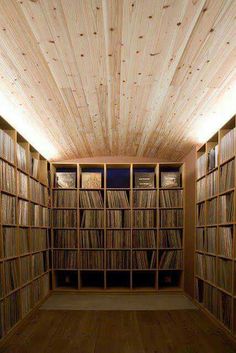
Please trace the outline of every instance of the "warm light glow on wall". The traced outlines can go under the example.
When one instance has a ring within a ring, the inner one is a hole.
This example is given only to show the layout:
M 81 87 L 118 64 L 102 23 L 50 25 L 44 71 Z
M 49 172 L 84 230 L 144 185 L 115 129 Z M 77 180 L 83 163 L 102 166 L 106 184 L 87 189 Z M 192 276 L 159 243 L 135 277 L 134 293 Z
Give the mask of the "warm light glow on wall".
M 211 112 L 204 114 L 202 120 L 198 123 L 196 128 L 194 129 L 196 134 L 197 139 L 197 143 L 202 144 L 204 143 L 213 135 L 231 118 L 236 114 L 236 81 L 234 81 L 224 95 L 220 96 L 217 100 L 216 104 L 211 107 Z
M 0 91 L 0 115 L 14 128 L 44 157 L 49 160 L 58 158 L 58 153 L 56 149 L 44 134 L 38 127 L 33 127 L 37 124 L 33 124 L 33 121 L 29 121 L 30 119 L 27 114 L 22 107 L 18 106 L 16 107 L 12 100 L 10 102 Z

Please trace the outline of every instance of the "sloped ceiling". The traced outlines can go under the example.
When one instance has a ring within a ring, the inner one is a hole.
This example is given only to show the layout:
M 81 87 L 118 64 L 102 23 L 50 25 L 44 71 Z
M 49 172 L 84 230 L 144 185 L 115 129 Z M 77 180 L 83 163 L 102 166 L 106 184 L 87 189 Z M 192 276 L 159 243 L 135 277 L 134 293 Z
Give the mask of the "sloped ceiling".
M 199 142 L 199 133 L 206 122 L 211 127 L 218 128 L 217 105 L 222 98 L 234 89 L 236 80 L 236 1 L 222 0 L 81 0 L 0 0 L 0 101 L 4 117 L 49 158 L 57 160 L 108 155 L 151 157 L 157 156 L 162 159 L 178 160 Z M 231 111 L 220 112 L 223 119 L 229 119 Z

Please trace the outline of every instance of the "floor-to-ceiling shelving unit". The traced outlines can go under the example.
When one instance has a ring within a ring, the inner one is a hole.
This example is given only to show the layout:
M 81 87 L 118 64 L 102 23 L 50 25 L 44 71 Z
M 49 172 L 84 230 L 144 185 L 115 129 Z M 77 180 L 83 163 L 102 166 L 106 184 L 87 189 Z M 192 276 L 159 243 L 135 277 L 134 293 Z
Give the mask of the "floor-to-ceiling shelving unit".
M 22 136 L 1 118 L 0 123 L 0 202 L 1 206 L 0 219 L 0 338 L 7 334 L 36 306 L 46 297 L 49 291 L 49 231 L 50 227 L 49 204 L 48 163 Z
M 51 167 L 52 199 L 53 210 L 52 247 L 52 269 L 53 289 L 60 290 L 149 290 L 157 291 L 172 290 L 183 290 L 183 259 L 180 267 L 166 268 L 161 265 L 161 258 L 171 251 L 178 252 L 181 259 L 183 258 L 184 238 L 184 165 L 180 163 L 136 164 L 100 164 L 52 163 Z M 55 187 L 55 172 L 76 172 L 76 187 L 71 189 L 59 189 Z M 102 177 L 101 188 L 92 190 L 82 188 L 81 178 L 83 172 L 101 173 Z M 180 183 L 178 187 L 168 189 L 161 187 L 161 173 L 165 171 L 174 171 L 180 173 Z M 154 173 L 155 179 L 153 188 L 143 190 L 135 186 L 135 176 L 136 172 Z M 91 193 L 95 191 L 99 192 L 102 202 L 102 206 L 95 208 L 90 207 L 86 209 L 81 204 L 81 194 L 85 192 Z M 128 200 L 126 207 L 108 207 L 108 194 L 114 192 L 124 192 Z M 140 205 L 136 207 L 134 203 L 136 194 L 142 192 L 155 193 L 153 206 L 148 207 Z M 166 207 L 160 204 L 160 192 L 163 198 L 168 192 L 178 194 L 180 198 L 180 203 Z M 94 212 L 94 218 L 100 218 L 102 223 L 86 229 L 82 223 L 84 212 Z M 84 246 L 82 240 L 84 232 L 95 232 L 99 238 L 99 246 Z M 57 192 L 72 193 L 74 201 L 73 205 L 67 203 L 59 206 L 55 202 Z M 162 246 L 161 237 L 171 237 L 177 231 L 181 240 L 178 247 Z M 125 221 L 117 227 L 113 227 L 108 223 L 110 214 L 117 211 Z M 63 217 L 63 213 L 70 215 L 74 223 L 57 227 L 55 219 Z M 62 238 L 63 234 L 72 238 L 71 244 L 58 245 L 58 238 Z M 110 239 L 115 238 L 118 233 L 122 239 L 122 247 Z M 151 223 L 143 225 L 139 223 L 140 218 L 147 219 L 147 217 L 152 218 Z M 153 242 L 148 246 L 141 245 L 146 243 L 144 238 L 153 237 Z M 147 259 L 146 264 L 140 264 L 139 258 Z M 164 220 L 167 216 L 171 224 L 166 224 Z M 70 255 L 75 259 L 70 264 L 69 259 Z
M 236 211 L 235 204 L 236 200 L 235 189 L 236 182 L 235 163 L 235 151 L 236 145 L 235 143 L 236 135 L 235 131 L 236 121 L 234 117 L 225 125 L 197 151 L 196 210 L 196 236 L 195 259 L 195 298 L 202 307 L 222 324 L 224 328 L 234 334 L 236 329 L 236 295 L 235 266 L 236 253 L 235 246 L 235 227 Z M 214 154 L 215 156 L 215 162 L 211 166 L 209 161 Z

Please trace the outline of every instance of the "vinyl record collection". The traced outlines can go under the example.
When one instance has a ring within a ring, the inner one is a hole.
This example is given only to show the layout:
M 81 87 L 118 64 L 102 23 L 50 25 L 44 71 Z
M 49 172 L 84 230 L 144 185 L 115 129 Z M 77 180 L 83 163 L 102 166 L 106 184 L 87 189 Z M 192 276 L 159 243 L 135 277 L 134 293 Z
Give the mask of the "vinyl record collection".
M 19 144 L 17 144 L 17 164 L 18 168 L 19 168 L 24 171 L 27 171 L 27 164 L 26 149 L 22 146 Z
M 81 222 L 80 227 L 83 228 L 103 228 L 104 226 L 104 211 L 90 210 L 85 210 L 81 212 Z M 112 211 L 115 212 L 120 212 L 118 211 Z
M 217 198 L 210 199 L 212 200 L 207 201 L 207 218 L 206 223 L 209 225 L 216 224 L 217 222 Z
M 197 179 L 198 179 L 205 175 L 206 169 L 206 154 L 204 154 L 200 156 L 197 160 Z
M 156 191 L 154 190 L 134 190 L 133 195 L 133 207 L 136 208 L 155 208 L 156 206 Z
M 154 228 L 156 227 L 155 218 L 155 211 L 151 210 L 134 210 L 133 213 L 133 227 L 136 228 Z
M 30 281 L 32 277 L 32 272 L 31 274 L 32 266 L 31 256 L 24 256 L 26 257 L 21 257 L 20 260 L 21 276 L 21 280 L 22 284 L 24 284 Z
M 160 207 L 182 207 L 183 205 L 183 190 L 160 190 Z
M 106 258 L 107 269 L 130 269 L 131 265 L 130 260 L 130 253 L 129 251 L 125 251 L 117 250 L 115 251 L 107 251 L 107 260 Z
M 223 162 L 227 160 L 233 156 L 234 155 L 234 151 L 235 145 L 234 147 L 235 133 L 235 129 L 236 128 L 232 129 L 222 137 L 220 144 L 220 162 Z
M 30 238 L 31 236 L 31 248 L 32 252 L 36 252 L 38 251 L 47 249 L 49 245 L 48 229 L 41 229 L 33 228 L 35 229 L 31 229 Z
M 236 161 L 232 160 L 231 161 L 223 165 L 220 169 L 220 192 L 223 192 L 228 190 L 234 187 L 235 175 L 235 162 Z
M 127 192 L 125 191 L 114 191 L 108 190 L 107 193 L 107 202 L 108 208 L 129 208 L 130 206 L 130 205 Z
M 156 231 L 154 230 L 134 230 L 132 236 L 132 247 L 135 248 L 156 248 Z
M 23 173 L 19 171 L 17 171 L 18 187 L 18 195 L 25 198 L 28 198 L 28 176 Z
M 54 235 L 53 242 L 54 248 L 77 248 L 77 230 L 58 229 L 59 230 L 54 230 Z
M 218 278 L 218 283 L 219 287 L 228 291 L 229 292 L 231 292 L 232 288 L 232 262 L 228 260 L 219 258 Z
M 19 225 L 23 226 L 27 226 L 29 223 L 28 219 L 29 215 L 29 205 L 31 205 L 27 202 L 29 201 L 19 200 L 18 205 L 18 217 Z
M 212 256 L 205 256 L 205 274 L 204 278 L 208 281 L 212 283 L 215 283 L 216 281 L 216 257 Z
M 17 259 L 12 259 L 14 260 L 9 260 L 5 262 L 5 268 L 4 266 L 5 274 L 5 290 L 7 294 L 9 293 L 20 286 L 20 279 L 19 264 L 19 260 Z
M 59 228 L 76 228 L 77 226 L 77 211 L 75 210 L 54 210 L 53 213 L 53 223 L 54 227 Z
M 77 191 L 75 190 L 54 190 L 53 195 L 53 205 L 54 207 L 63 208 L 63 207 L 66 208 L 66 207 L 71 208 L 76 208 L 77 206 Z
M 199 203 L 201 204 L 197 204 L 197 225 L 200 226 L 204 226 L 205 224 L 205 203 Z
M 79 194 L 80 202 L 80 207 L 83 208 L 99 208 L 103 209 L 104 207 L 104 203 L 101 191 L 83 191 L 81 190 Z
M 20 255 L 24 254 L 29 253 L 31 249 L 30 248 L 30 238 L 29 229 L 27 228 L 22 228 L 22 227 L 18 229 L 19 239 L 19 247 Z M 33 229 L 30 230 L 33 232 Z M 17 235 L 17 230 L 16 233 Z
M 199 180 L 198 179 L 196 186 L 197 184 L 197 202 L 199 202 L 205 199 L 206 187 L 206 180 L 207 179 L 203 178 Z
M 133 269 L 154 269 L 157 267 L 156 260 L 157 256 L 156 251 L 152 251 L 137 250 L 133 251 L 132 264 Z
M 206 252 L 208 253 L 215 254 L 216 252 L 217 228 L 215 227 L 208 227 L 206 230 L 206 234 L 204 247 Z
M 10 165 L 2 160 L 0 160 L 0 185 L 1 189 L 10 193 L 15 193 L 16 191 L 16 185 L 15 168 Z
M 28 285 L 22 288 L 21 294 L 22 304 L 21 303 L 22 317 L 23 317 L 28 314 L 28 313 L 31 309 L 32 308 L 31 303 L 31 285 Z
M 197 211 L 196 248 L 195 258 L 196 278 L 196 299 L 226 327 L 235 334 L 235 328 L 233 328 L 233 324 L 236 312 L 234 309 L 235 301 L 235 269 L 234 265 L 235 249 L 235 172 L 235 127 L 236 121 L 234 117 L 211 139 L 197 151 L 197 155 L 202 161 L 207 154 L 208 146 L 215 145 L 215 157 L 212 149 L 208 155 L 208 169 L 204 173 L 202 169 L 198 171 L 197 182 L 200 174 L 207 179 L 207 191 L 202 203 L 196 205 Z M 206 225 L 204 222 L 205 206 L 206 204 Z M 198 160 L 198 167 L 202 163 Z M 219 162 L 217 164 L 217 153 Z
M 203 228 L 197 228 L 196 233 L 196 250 L 200 251 L 204 251 L 205 241 L 205 229 Z
M 14 141 L 8 133 L 1 129 L 0 130 L 0 155 L 3 159 L 7 160 L 12 163 L 14 163 Z
M 169 229 L 167 230 L 161 230 L 159 234 L 159 248 L 168 248 L 172 249 L 177 248 L 181 248 L 182 246 L 182 230 L 177 230 Z
M 131 235 L 130 231 L 122 230 L 108 230 L 106 233 L 106 247 L 109 248 L 130 248 L 131 246 Z
M 181 209 L 174 209 L 170 210 L 160 210 L 160 226 L 164 228 L 173 227 L 183 227 L 183 210 Z
M 219 147 L 217 144 L 215 147 L 211 149 L 208 153 L 208 171 L 210 171 L 218 166 L 218 159 L 219 151 Z
M 2 230 L 3 235 L 4 253 L 4 257 L 12 257 L 17 255 L 17 243 L 18 233 L 16 228 L 14 227 L 3 227 Z
M 81 230 L 79 240 L 80 238 L 80 248 L 104 248 L 104 235 L 103 231 L 95 230 Z
M 46 198 L 48 191 L 46 186 L 48 174 L 47 169 L 48 164 L 46 160 L 36 152 L 31 153 L 32 148 L 10 125 L 7 129 L 8 133 L 0 129 L 0 191 L 1 205 L 0 258 L 0 337 L 5 336 L 12 327 L 16 324 L 37 304 L 31 299 L 33 294 L 32 290 L 34 277 L 40 275 L 44 276 L 43 273 L 48 270 L 47 255 L 49 243 L 45 243 L 45 238 L 42 234 L 47 229 L 34 229 L 38 222 L 40 227 L 49 226 L 48 204 Z M 33 200 L 48 207 L 36 206 L 34 210 L 34 206 L 30 201 Z M 43 292 L 41 299 L 47 295 L 49 288 L 49 278 L 47 277 L 48 282 L 47 289 Z M 34 251 L 40 251 L 46 249 L 45 256 L 41 253 L 33 254 Z M 2 124 L 4 119 L 0 118 L 0 124 Z M 6 122 L 2 125 L 6 128 Z M 37 159 L 33 157 L 37 155 Z
M 59 269 L 77 269 L 78 267 L 78 261 L 77 257 L 78 257 L 77 251 L 71 250 L 66 251 L 60 250 L 54 250 L 53 255 L 53 260 L 54 268 Z
M 82 251 L 81 252 L 80 263 L 81 269 L 103 269 L 104 267 L 104 252 L 102 251 L 93 250 L 87 251 L 88 250 L 84 250 Z
M 33 277 L 36 277 L 40 275 L 48 270 L 48 263 L 47 252 L 40 252 L 32 255 L 32 269 Z
M 219 230 L 219 253 L 224 256 L 228 257 L 232 257 L 233 253 L 233 227 L 220 227 Z
M 217 170 L 207 175 L 206 179 L 207 185 L 206 189 L 207 191 L 206 195 L 208 198 L 214 196 L 218 193 L 218 170 Z M 203 180 L 205 179 L 202 179 L 199 181 Z
M 219 197 L 219 208 L 220 212 L 219 213 L 220 223 L 225 223 L 232 222 L 234 218 L 234 192 L 230 192 L 232 193 L 228 193 Z
M 182 269 L 183 265 L 183 255 L 182 251 L 176 250 L 172 250 L 174 251 L 163 251 L 160 256 L 159 263 L 159 268 L 162 269 Z
M 131 226 L 130 221 L 130 211 L 126 210 L 107 210 L 107 219 L 106 217 L 107 223 L 107 228 L 128 228 Z
M 30 178 L 29 180 L 29 184 L 31 200 L 34 202 L 47 207 L 48 205 L 48 191 L 46 187 L 37 181 L 33 180 L 35 179 Z
M 30 158 L 30 175 L 35 178 L 39 177 L 38 176 L 39 165 L 39 161 L 38 159 L 33 157 L 31 153 Z
M 1 204 L 2 214 L 2 224 L 8 224 L 15 225 L 16 223 L 16 198 L 5 194 L 2 194 Z

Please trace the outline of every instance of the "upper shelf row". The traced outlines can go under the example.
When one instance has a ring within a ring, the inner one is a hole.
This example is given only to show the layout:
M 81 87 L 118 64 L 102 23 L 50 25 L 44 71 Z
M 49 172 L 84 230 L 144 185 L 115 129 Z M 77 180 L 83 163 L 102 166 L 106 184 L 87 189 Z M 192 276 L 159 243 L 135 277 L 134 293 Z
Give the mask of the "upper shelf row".
M 234 158 L 236 150 L 236 116 L 235 116 L 230 120 L 214 135 L 203 145 L 198 149 L 197 154 L 197 179 L 201 178 L 215 170 L 219 166 L 224 164 Z
M 165 164 L 92 164 L 60 164 L 54 163 L 51 170 L 52 184 L 56 188 L 68 189 L 72 188 L 93 189 L 100 189 L 104 188 L 111 189 L 126 189 L 135 188 L 140 189 L 169 188 L 182 188 L 183 170 L 183 164 L 179 163 Z
M 2 118 L 0 116 L 0 159 L 8 163 L 17 168 L 24 173 L 39 181 L 46 186 L 48 186 L 48 176 L 49 164 L 47 160 L 32 146 L 14 129 Z

